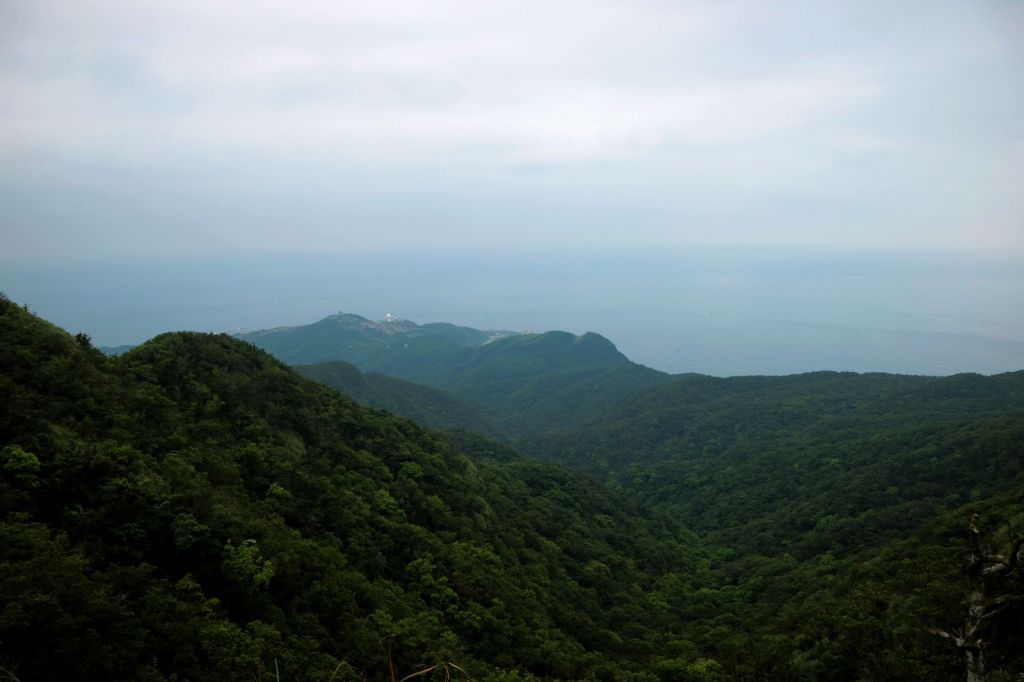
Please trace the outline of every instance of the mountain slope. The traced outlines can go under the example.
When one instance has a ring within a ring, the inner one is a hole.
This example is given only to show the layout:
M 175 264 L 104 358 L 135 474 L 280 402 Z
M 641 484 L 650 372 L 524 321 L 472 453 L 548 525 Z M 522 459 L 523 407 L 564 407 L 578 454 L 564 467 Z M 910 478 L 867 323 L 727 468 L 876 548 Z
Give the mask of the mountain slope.
M 822 373 L 784 377 L 683 377 L 618 404 L 590 424 L 528 441 L 526 451 L 591 472 L 628 497 L 660 508 L 704 538 L 712 552 L 718 579 L 702 586 L 682 580 L 665 595 L 679 614 L 696 624 L 691 639 L 720 660 L 744 661 L 745 675 L 772 678 L 804 674 L 817 679 L 949 679 L 957 668 L 954 647 L 936 647 L 928 628 L 952 628 L 962 613 L 964 530 L 972 512 L 982 513 L 996 525 L 1024 523 L 1024 372 L 992 376 L 919 377 Z M 991 635 L 1003 641 L 990 649 L 1010 677 L 1024 670 L 1024 611 L 1004 612 L 1006 619 Z M 1024 581 L 1017 577 L 1006 598 L 1024 601 Z
M 464 400 L 509 432 L 517 436 L 537 433 L 584 421 L 595 416 L 620 399 L 668 380 L 668 375 L 633 363 L 620 353 L 611 342 L 597 334 L 589 333 L 577 337 L 564 331 L 504 337 L 479 348 L 468 349 L 448 362 L 391 364 L 385 369 L 413 380 L 443 388 Z
M 491 437 L 501 437 L 501 433 L 491 421 L 481 415 L 466 402 L 445 391 L 376 373 L 362 373 L 356 366 L 340 361 L 333 361 L 308 365 L 296 365 L 292 368 L 301 375 L 344 393 L 358 402 L 408 418 L 422 425 L 434 428 L 466 428 Z
M 565 332 L 509 335 L 502 332 L 488 332 L 440 324 L 416 325 L 410 322 L 371 322 L 355 315 L 337 315 L 308 326 L 254 332 L 238 336 L 293 364 L 337 360 L 351 363 L 363 371 L 383 374 L 449 391 L 515 438 L 581 423 L 593 418 L 625 396 L 669 381 L 669 375 L 631 362 L 604 337 L 590 332 L 578 337 Z
M 773 542 L 828 549 L 837 539 L 809 541 L 809 531 L 827 524 L 843 525 L 872 509 L 878 513 L 910 504 L 920 505 L 922 520 L 976 498 L 990 497 L 1024 484 L 1024 462 L 1017 451 L 1024 443 L 1024 372 L 991 376 L 922 377 L 821 372 L 783 377 L 684 377 L 623 402 L 587 426 L 530 440 L 526 447 L 533 455 L 586 470 L 634 497 L 669 509 L 689 527 L 730 543 L 768 529 Z
M 521 680 L 526 671 L 553 678 L 578 679 L 595 670 L 625 680 L 678 630 L 649 602 L 655 582 L 666 570 L 689 572 L 700 551 L 663 524 L 646 521 L 626 502 L 577 474 L 529 461 L 474 440 L 467 443 L 480 454 L 469 457 L 441 436 L 354 402 L 297 375 L 263 352 L 226 336 L 186 333 L 162 335 L 118 358 L 110 358 L 6 301 L 0 303 L 0 474 L 0 664 L 23 680 L 144 679 L 232 680 L 279 676 L 292 679 L 383 680 L 450 660 L 480 677 Z

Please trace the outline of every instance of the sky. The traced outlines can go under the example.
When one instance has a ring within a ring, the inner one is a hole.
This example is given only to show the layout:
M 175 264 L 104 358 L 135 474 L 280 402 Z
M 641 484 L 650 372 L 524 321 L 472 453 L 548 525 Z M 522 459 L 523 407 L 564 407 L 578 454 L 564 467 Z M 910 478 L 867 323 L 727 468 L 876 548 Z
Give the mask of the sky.
M 372 2 L 231 0 L 115 1 L 0 0 L 0 265 L 281 253 L 376 253 L 458 249 L 543 252 L 702 247 L 818 248 L 988 253 L 1016 259 L 1024 252 L 1024 3 L 1019 0 L 701 2 L 609 1 Z

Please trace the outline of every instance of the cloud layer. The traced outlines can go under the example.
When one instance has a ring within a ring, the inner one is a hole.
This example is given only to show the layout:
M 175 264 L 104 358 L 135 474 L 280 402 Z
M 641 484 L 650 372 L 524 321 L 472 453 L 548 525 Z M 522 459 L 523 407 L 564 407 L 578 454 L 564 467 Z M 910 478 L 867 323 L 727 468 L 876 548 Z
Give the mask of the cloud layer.
M 9 245 L 7 259 L 78 257 L 103 250 L 118 255 L 265 250 L 383 249 L 399 246 L 561 248 L 571 245 L 769 244 L 888 248 L 974 248 L 1024 251 L 1024 5 L 1016 1 L 958 3 L 742 2 L 399 2 L 383 4 L 332 2 L 67 2 L 14 0 L 0 6 L 0 232 Z

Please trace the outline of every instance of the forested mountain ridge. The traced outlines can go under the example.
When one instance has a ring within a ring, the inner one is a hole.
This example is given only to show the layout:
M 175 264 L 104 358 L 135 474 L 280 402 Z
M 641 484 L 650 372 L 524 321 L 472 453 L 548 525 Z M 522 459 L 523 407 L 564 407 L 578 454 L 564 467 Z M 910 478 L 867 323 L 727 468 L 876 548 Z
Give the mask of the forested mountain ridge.
M 781 377 L 683 377 L 622 402 L 588 425 L 523 441 L 525 452 L 586 471 L 629 496 L 668 511 L 688 527 L 724 545 L 746 544 L 768 555 L 782 547 L 805 559 L 827 551 L 844 556 L 901 535 L 890 530 L 910 528 L 968 502 L 1024 489 L 1024 371 L 994 376 L 923 377 L 822 372 Z
M 284 679 L 389 679 L 448 661 L 482 679 L 585 678 L 631 679 L 664 657 L 681 624 L 653 605 L 661 575 L 692 572 L 702 553 L 693 536 L 640 516 L 632 505 L 578 474 L 527 460 L 473 437 L 463 441 L 470 457 L 442 436 L 354 402 L 297 375 L 263 352 L 225 336 L 190 333 L 164 334 L 114 360 L 3 299 L 0 303 L 0 458 L 0 665 L 23 680 L 138 679 L 248 680 L 278 674 Z
M 618 402 L 591 422 L 528 440 L 526 447 L 535 453 L 600 474 L 615 472 L 634 464 L 647 464 L 670 452 L 690 453 L 715 445 L 718 439 L 780 438 L 791 434 L 833 440 L 874 430 L 907 427 L 986 415 L 1024 414 L 1024 371 L 986 377 L 972 373 L 943 377 L 825 372 L 783 376 L 751 376 L 720 378 L 696 374 L 678 376 L 650 390 L 639 392 Z
M 349 362 L 364 372 L 380 373 L 444 390 L 461 399 L 496 425 L 499 432 L 513 439 L 581 423 L 594 418 L 621 399 L 670 380 L 670 375 L 631 362 L 607 339 L 593 332 L 578 336 L 562 331 L 522 334 L 483 331 L 446 324 L 417 325 L 407 321 L 372 322 L 356 315 L 336 315 L 311 325 L 251 332 L 237 336 L 262 348 L 289 364 L 317 363 L 330 360 Z

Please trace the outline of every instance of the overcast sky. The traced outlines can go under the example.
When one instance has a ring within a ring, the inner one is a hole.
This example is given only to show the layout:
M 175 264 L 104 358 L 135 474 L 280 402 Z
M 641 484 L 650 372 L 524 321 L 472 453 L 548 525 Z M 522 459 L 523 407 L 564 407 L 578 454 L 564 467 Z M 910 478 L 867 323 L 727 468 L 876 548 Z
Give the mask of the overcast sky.
M 686 247 L 693 244 L 892 249 L 963 249 L 1024 255 L 1024 1 L 616 2 L 353 2 L 0 0 L 0 262 L 272 252 L 353 252 L 430 247 L 540 250 Z

